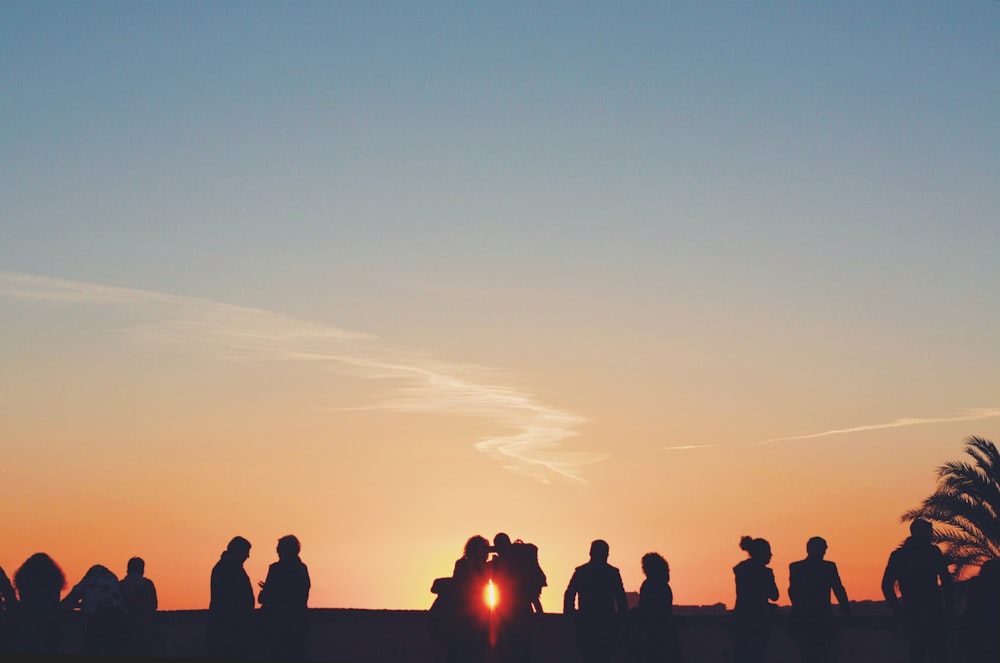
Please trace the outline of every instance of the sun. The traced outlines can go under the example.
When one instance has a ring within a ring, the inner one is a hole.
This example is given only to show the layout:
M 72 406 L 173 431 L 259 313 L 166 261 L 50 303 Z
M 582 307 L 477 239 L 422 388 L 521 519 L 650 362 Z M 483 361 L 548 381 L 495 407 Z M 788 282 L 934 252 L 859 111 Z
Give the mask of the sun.
M 484 600 L 491 610 L 495 609 L 499 599 L 498 592 L 492 580 L 489 580 L 484 592 Z

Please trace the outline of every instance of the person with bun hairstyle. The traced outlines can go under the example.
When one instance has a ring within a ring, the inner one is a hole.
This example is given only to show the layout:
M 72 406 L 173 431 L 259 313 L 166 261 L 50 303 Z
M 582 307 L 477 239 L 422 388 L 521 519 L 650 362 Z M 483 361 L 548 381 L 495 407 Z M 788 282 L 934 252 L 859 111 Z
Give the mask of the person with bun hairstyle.
M 749 557 L 732 568 L 735 576 L 736 600 L 732 615 L 732 634 L 734 649 L 734 663 L 764 663 L 771 625 L 777 606 L 771 601 L 777 601 L 779 594 L 773 570 L 767 566 L 772 557 L 770 544 L 766 539 L 743 536 L 740 541 L 740 548 L 748 553 Z

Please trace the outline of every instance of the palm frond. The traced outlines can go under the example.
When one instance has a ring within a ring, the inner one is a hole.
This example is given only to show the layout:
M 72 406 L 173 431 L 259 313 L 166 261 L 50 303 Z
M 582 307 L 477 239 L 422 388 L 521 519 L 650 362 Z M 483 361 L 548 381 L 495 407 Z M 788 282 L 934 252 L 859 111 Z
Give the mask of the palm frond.
M 906 511 L 900 516 L 903 522 L 922 518 L 935 524 L 935 542 L 941 544 L 950 564 L 955 566 L 956 574 L 961 576 L 972 567 L 980 566 L 986 560 L 1000 558 L 1000 452 L 992 442 L 978 437 L 971 437 L 966 440 L 965 453 L 974 461 L 950 461 L 938 468 L 938 485 L 936 491 L 925 499 L 920 506 Z

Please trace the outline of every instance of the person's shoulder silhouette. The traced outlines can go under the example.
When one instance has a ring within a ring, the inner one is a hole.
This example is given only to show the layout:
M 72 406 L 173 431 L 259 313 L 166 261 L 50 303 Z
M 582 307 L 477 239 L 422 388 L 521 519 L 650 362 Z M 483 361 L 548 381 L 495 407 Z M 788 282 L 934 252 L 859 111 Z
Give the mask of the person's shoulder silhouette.
M 571 614 L 575 612 L 584 615 L 593 614 L 608 615 L 623 614 L 627 609 L 627 602 L 619 569 L 608 563 L 610 548 L 606 541 L 599 539 L 591 543 L 589 561 L 575 569 L 564 596 L 564 613 Z
M 832 591 L 837 598 L 842 611 L 846 614 L 849 610 L 849 603 L 835 563 L 824 558 L 828 545 L 822 537 L 814 536 L 807 543 L 807 558 L 789 564 L 789 597 L 794 608 L 800 615 L 807 614 L 825 615 L 831 611 L 830 595 Z
M 944 555 L 933 542 L 933 525 L 924 519 L 915 519 L 910 526 L 910 536 L 890 554 L 883 577 L 882 586 L 883 593 L 891 608 L 896 611 L 903 609 L 942 609 L 950 588 L 951 578 Z M 895 593 L 898 586 L 899 596 Z

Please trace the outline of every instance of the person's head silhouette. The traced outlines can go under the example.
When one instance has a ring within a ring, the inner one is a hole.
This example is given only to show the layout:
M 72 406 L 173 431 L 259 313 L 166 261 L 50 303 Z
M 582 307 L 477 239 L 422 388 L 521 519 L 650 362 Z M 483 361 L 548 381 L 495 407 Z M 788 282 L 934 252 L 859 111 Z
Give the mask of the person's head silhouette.
M 669 564 L 659 553 L 651 552 L 644 555 L 641 560 L 642 569 L 647 578 L 661 578 L 669 582 Z
M 827 547 L 827 542 L 822 537 L 814 536 L 807 541 L 807 554 L 809 558 L 818 559 L 822 559 L 826 553 Z
M 298 556 L 301 550 L 301 545 L 298 539 L 293 535 L 286 535 L 278 540 L 276 549 L 279 559 L 293 559 Z
M 127 573 L 130 575 L 135 575 L 142 576 L 144 573 L 145 563 L 143 559 L 139 557 L 133 557 L 128 560 L 127 565 Z
M 762 538 L 753 538 L 749 536 L 743 536 L 740 542 L 740 548 L 747 552 L 751 559 L 765 565 L 770 562 L 772 555 L 771 548 L 769 542 Z
M 489 553 L 489 541 L 484 537 L 480 535 L 476 535 L 469 538 L 466 543 L 464 549 L 464 557 L 471 560 L 480 561 L 485 561 Z
M 603 540 L 599 539 L 592 542 L 590 548 L 590 560 L 596 562 L 606 562 L 609 556 L 609 544 Z
M 231 540 L 227 546 L 226 552 L 242 562 L 249 558 L 251 546 L 250 542 L 245 538 L 241 536 L 236 536 Z
M 911 537 L 916 541 L 926 543 L 931 543 L 933 536 L 933 526 L 929 521 L 917 518 L 911 522 L 910 529 Z

